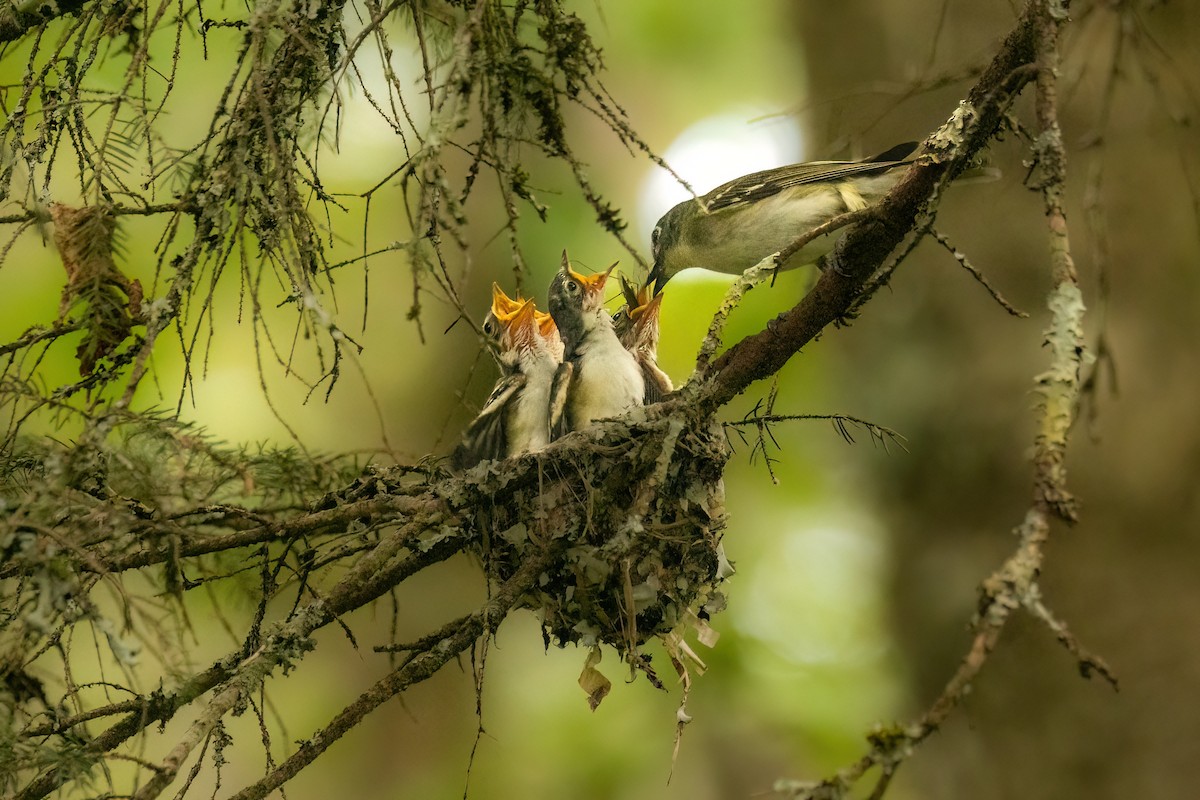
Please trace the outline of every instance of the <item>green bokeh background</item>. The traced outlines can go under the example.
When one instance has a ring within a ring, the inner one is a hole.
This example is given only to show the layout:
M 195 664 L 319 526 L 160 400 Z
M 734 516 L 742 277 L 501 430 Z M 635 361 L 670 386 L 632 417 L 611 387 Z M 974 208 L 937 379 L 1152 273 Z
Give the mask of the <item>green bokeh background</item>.
M 688 727 L 672 771 L 673 738 L 680 688 L 657 692 L 642 678 L 631 682 L 610 653 L 601 665 L 615 689 L 594 714 L 576 683 L 586 653 L 543 649 L 537 621 L 525 611 L 508 619 L 487 651 L 480 719 L 475 714 L 475 676 L 465 660 L 385 705 L 286 788 L 290 798 L 454 798 L 468 785 L 471 798 L 727 798 L 765 792 L 778 777 L 821 777 L 861 755 L 871 725 L 912 718 L 932 701 L 966 649 L 976 586 L 1005 556 L 1029 498 L 1033 378 L 1047 363 L 1040 348 L 1048 274 L 1039 198 L 1021 185 L 1024 152 L 1011 140 L 993 148 L 1002 181 L 952 190 L 938 224 L 1031 320 L 1008 318 L 945 252 L 926 242 L 852 327 L 828 331 L 782 370 L 774 384 L 754 387 L 724 412 L 736 420 L 777 387 L 777 413 L 846 412 L 904 433 L 908 450 L 845 442 L 824 422 L 779 427 L 772 471 L 739 440 L 727 475 L 730 608 L 712 622 L 721 635 L 690 695 Z M 1082 148 L 1098 120 L 1099 79 L 1083 79 L 1063 113 L 1072 159 L 1070 222 L 1088 303 L 1093 342 L 1104 324 L 1120 372 L 1120 394 L 1102 393 L 1098 417 L 1078 425 L 1069 468 L 1085 509 L 1078 528 L 1055 532 L 1043 582 L 1048 602 L 1123 678 L 1121 694 L 1081 679 L 1050 633 L 1027 619 L 1013 624 L 961 712 L 900 773 L 890 795 L 899 798 L 1192 797 L 1199 776 L 1200 590 L 1197 580 L 1200 373 L 1196 350 L 1198 222 L 1186 175 L 1197 178 L 1196 140 L 1178 135 L 1146 83 L 1131 72 L 1120 87 L 1103 148 Z M 987 54 L 1014 18 L 1005 2 L 656 2 L 577 3 L 607 61 L 606 85 L 649 145 L 662 153 L 695 122 L 754 106 L 791 120 L 802 134 L 797 159 L 862 155 L 924 135 L 948 116 L 967 84 L 959 83 L 899 102 L 905 80 L 954 70 Z M 161 345 L 136 404 L 173 409 L 227 442 L 298 442 L 315 452 L 385 451 L 403 460 L 448 451 L 495 378 L 475 336 L 437 297 L 423 297 L 422 336 L 410 320 L 411 276 L 403 255 L 391 252 L 361 264 L 338 271 L 332 313 L 365 348 L 327 401 L 287 372 L 253 337 L 234 276 L 220 284 L 213 319 L 203 323 L 194 384 L 182 391 L 182 361 L 171 341 Z M 276 759 L 320 727 L 387 669 L 370 647 L 389 639 L 391 609 L 350 618 L 360 649 L 333 627 L 291 677 L 268 684 Z M 348 85 L 339 148 L 321 152 L 323 181 L 349 208 L 334 219 L 334 260 L 362 252 L 365 204 L 357 196 L 403 159 L 397 141 Z M 596 224 L 565 169 L 533 163 L 532 183 L 551 213 L 546 224 L 527 212 L 521 242 L 534 273 L 527 284 L 539 298 L 564 246 L 584 268 L 631 260 Z M 0 273 L 0 339 L 53 319 L 64 276 L 47 233 L 33 229 L 18 239 Z M 653 164 L 629 154 L 592 116 L 578 111 L 568 118 L 593 184 L 626 213 L 632 240 L 648 250 L 648 220 L 667 210 L 641 207 Z M 417 576 L 397 594 L 398 639 L 413 638 L 472 608 L 484 597 L 478 567 L 464 558 Z M 235 36 L 214 30 L 205 61 L 198 39 L 184 40 L 177 98 L 162 123 L 165 137 L 186 141 L 206 124 L 225 80 Z M 729 279 L 689 272 L 672 283 L 664 304 L 660 363 L 681 383 Z M 239 632 L 252 610 L 233 586 L 187 597 L 195 646 L 161 666 L 147 650 L 138 677 L 145 689 L 174 670 L 205 665 L 234 645 L 213 608 Z M 466 298 L 483 311 L 491 280 L 512 280 L 496 192 L 484 183 L 468 205 L 473 221 Z M 749 334 L 796 300 L 814 276 L 802 269 L 752 293 L 726 329 L 728 341 Z M 1183 76 L 1198 74 L 1196 8 L 1174 3 L 1146 17 Z M 1112 292 L 1106 304 L 1098 297 L 1097 243 L 1084 232 L 1085 175 L 1104 164 Z M 262 774 L 258 723 L 249 714 L 237 720 L 218 797 Z M 153 293 L 155 220 L 125 219 L 121 267 Z M 373 200 L 365 249 L 408 238 L 399 188 Z M 1095 53 L 1117 28 L 1117 11 L 1102 8 L 1075 32 L 1074 53 Z M 53 386 L 76 379 L 71 345 L 54 350 L 42 373 Z M 290 349 L 293 309 L 266 312 L 283 353 Z M 0 62 L 0 84 L 18 81 L 23 53 L 15 47 Z M 145 746 L 152 759 L 184 728 L 180 719 Z M 320 374 L 304 341 L 294 364 L 302 378 Z M 65 169 L 49 200 L 79 201 Z M 1079 54 L 1063 70 L 1103 69 Z M 747 130 L 780 121 L 745 117 Z M 415 78 L 416 58 L 396 68 Z

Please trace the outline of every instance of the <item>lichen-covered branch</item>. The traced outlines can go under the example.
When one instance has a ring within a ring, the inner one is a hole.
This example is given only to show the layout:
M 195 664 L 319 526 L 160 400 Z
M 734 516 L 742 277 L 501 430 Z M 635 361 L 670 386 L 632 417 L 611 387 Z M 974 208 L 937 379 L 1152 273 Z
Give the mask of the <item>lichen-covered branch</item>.
M 1103 660 L 1082 648 L 1063 622 L 1055 618 L 1043 604 L 1038 583 L 1053 517 L 1072 524 L 1076 519 L 1075 505 L 1067 487 L 1064 463 L 1069 435 L 1079 403 L 1081 370 L 1086 356 L 1082 327 L 1084 308 L 1071 256 L 1062 201 L 1067 164 L 1057 112 L 1057 75 L 1059 60 L 1059 29 L 1067 20 L 1065 4 L 1057 0 L 1029 0 L 1022 18 L 1031 63 L 1036 63 L 1036 108 L 1040 132 L 1034 146 L 1046 216 L 1050 272 L 1053 284 L 1049 297 L 1050 324 L 1045 336 L 1050 364 L 1034 381 L 1039 396 L 1037 428 L 1033 454 L 1033 501 L 1018 529 L 1018 547 L 993 574 L 982 582 L 971 644 L 959 666 L 927 711 L 914 723 L 879 728 L 869 736 L 870 751 L 857 762 L 822 782 L 780 781 L 775 788 L 780 795 L 796 798 L 842 797 L 875 766 L 881 771 L 872 796 L 882 796 L 898 766 L 913 754 L 915 747 L 936 731 L 963 700 L 986 663 L 1013 613 L 1023 608 L 1045 624 L 1076 659 L 1085 678 L 1099 673 L 1115 690 L 1118 678 Z
M 510 578 L 500 585 L 483 607 L 459 621 L 435 640 L 411 651 L 402 666 L 377 683 L 331 720 L 329 724 L 301 744 L 298 750 L 265 778 L 233 795 L 232 800 L 261 800 L 317 758 L 334 742 L 357 725 L 364 717 L 380 705 L 413 685 L 430 677 L 449 661 L 468 649 L 479 637 L 493 633 L 509 612 L 561 555 L 566 542 L 554 539 L 546 550 L 524 561 Z
M 770 258 L 734 284 L 699 354 L 696 379 L 668 401 L 559 440 L 545 450 L 451 475 L 435 458 L 407 467 L 362 466 L 352 460 L 218 446 L 171 417 L 135 411 L 134 397 L 166 339 L 178 339 L 189 373 L 223 280 L 240 275 L 256 349 L 291 370 L 293 356 L 263 324 L 263 275 L 278 276 L 281 294 L 319 351 L 322 374 L 309 383 L 333 385 L 348 337 L 332 308 L 331 268 L 365 267 L 369 251 L 336 261 L 312 210 L 340 208 L 321 184 L 312 134 L 338 137 L 339 82 L 352 79 L 371 45 L 382 60 L 388 96 L 369 95 L 369 105 L 396 130 L 403 159 L 361 197 L 369 213 L 371 197 L 398 184 L 406 200 L 410 238 L 378 251 L 407 253 L 413 276 L 412 317 L 420 323 L 420 297 L 430 290 L 469 318 L 459 294 L 470 276 L 453 255 L 468 248 L 467 198 L 485 170 L 498 180 L 514 268 L 524 275 L 517 225 L 525 207 L 544 214 L 522 162 L 533 154 L 564 166 L 601 225 L 628 249 L 621 215 L 593 187 L 569 137 L 563 110 L 575 104 L 606 124 L 630 151 L 649 153 L 600 82 L 601 57 L 580 20 L 558 2 L 425 4 L 368 0 L 353 35 L 342 23 L 349 1 L 303 6 L 262 2 L 225 21 L 182 12 L 169 28 L 163 13 L 146 13 L 119 91 L 94 99 L 87 72 L 121 9 L 91 6 L 32 47 L 19 102 L 0 129 L 0 140 L 32 166 L 21 196 L 35 197 L 55 162 L 76 160 L 80 197 L 48 209 L 19 200 L 0 223 L 28 227 L 52 218 L 67 280 L 61 316 L 0 347 L 6 373 L 0 396 L 13 421 L 0 450 L 0 589 L 4 600 L 0 678 L 13 697 L 11 730 L 0 732 L 0 786 L 27 800 L 83 780 L 154 727 L 175 719 L 188 725 L 164 757 L 130 760 L 141 772 L 134 796 L 152 799 L 202 764 L 225 718 L 269 688 L 311 651 L 315 632 L 337 624 L 352 638 L 357 615 L 423 569 L 464 553 L 477 557 L 489 601 L 474 612 L 412 642 L 377 645 L 386 674 L 237 798 L 263 798 L 296 775 L 367 715 L 491 633 L 516 608 L 537 612 L 547 643 L 613 647 L 631 667 L 661 685 L 643 645 L 659 637 L 686 683 L 683 634 L 723 607 L 724 466 L 729 454 L 719 410 L 754 382 L 773 375 L 820 332 L 857 314 L 881 266 L 930 229 L 939 192 L 1000 131 L 1015 96 L 1036 81 L 1039 133 L 1033 150 L 1049 228 L 1051 277 L 1048 369 L 1040 374 L 1034 490 L 1017 549 L 982 586 L 974 640 L 943 692 L 914 723 L 873 732 L 867 755 L 826 782 L 780 785 L 793 796 L 841 797 L 872 768 L 881 767 L 880 796 L 900 763 L 952 713 L 983 666 L 1011 614 L 1022 607 L 1045 622 L 1086 671 L 1113 676 L 1045 606 L 1037 581 L 1052 521 L 1076 518 L 1063 464 L 1080 393 L 1083 311 L 1061 203 L 1066 161 L 1056 111 L 1057 34 L 1065 18 L 1062 2 L 1031 0 L 963 102 L 925 143 L 924 154 L 882 203 L 798 234 L 791 250 L 824 233 L 852 224 L 813 290 L 763 330 L 721 352 L 723 319 L 746 291 L 772 273 Z M 47 689 L 30 673 L 55 656 L 70 668 L 64 638 L 89 623 L 109 647 L 104 656 L 131 669 L 134 648 L 121 634 L 131 626 L 155 624 L 125 586 L 135 576 L 177 610 L 191 593 L 248 576 L 256 580 L 254 617 L 220 659 L 155 689 L 121 684 L 132 696 L 97 704 L 69 678 Z M 168 148 L 152 131 L 175 86 L 173 70 L 160 94 L 135 87 L 148 58 L 147 41 L 161 24 L 164 32 L 238 36 L 231 75 L 205 132 L 185 150 Z M 115 244 L 121 216 L 166 216 L 154 283 L 144 288 L 120 269 Z M 411 27 L 428 127 L 416 125 L 411 95 L 391 66 L 397 18 Z M 61 387 L 42 383 L 42 360 L 65 336 L 81 333 L 90 346 L 76 355 L 84 379 Z M 70 444 L 18 438 L 26 418 L 45 411 L 74 416 L 84 432 Z M 776 415 L 770 407 L 737 423 L 769 438 L 770 426 L 802 415 Z M 134 141 L 152 178 L 139 193 L 124 162 Z M 47 76 L 74 49 L 87 54 L 52 92 Z M 176 203 L 156 199 L 173 167 L 183 174 Z M 9 164 L 0 176 L 5 194 L 18 180 Z M 111 587 L 116 601 L 97 603 L 96 586 Z M 882 441 L 897 441 L 891 430 L 866 425 Z M 118 112 L 136 122 L 124 135 Z M 463 175 L 449 167 L 465 154 Z
M 46 23 L 62 15 L 77 13 L 87 0 L 25 0 L 21 2 L 10 2 L 0 9 L 0 42 L 11 42 L 19 39 L 29 33 L 32 28 Z
M 713 410 L 747 389 L 754 382 L 773 374 L 829 324 L 843 320 L 867 280 L 909 233 L 937 187 L 964 170 L 1000 129 L 1007 109 L 1020 90 L 1033 79 L 1037 48 L 1036 4 L 1030 2 L 992 60 L 948 122 L 923 144 L 930 156 L 919 160 L 897 186 L 837 244 L 827 266 L 816 284 L 797 305 L 772 320 L 764 330 L 739 342 L 713 363 L 709 385 L 701 402 Z

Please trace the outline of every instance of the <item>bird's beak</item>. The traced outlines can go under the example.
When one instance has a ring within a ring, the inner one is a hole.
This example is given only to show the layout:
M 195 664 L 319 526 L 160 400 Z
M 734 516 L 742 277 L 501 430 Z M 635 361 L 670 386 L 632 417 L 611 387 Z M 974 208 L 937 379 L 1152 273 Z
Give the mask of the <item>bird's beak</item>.
M 586 276 L 575 272 L 568 267 L 568 271 L 571 277 L 582 285 L 589 294 L 596 294 L 602 291 L 611 273 L 616 266 L 615 262 L 609 269 L 604 272 Z
M 540 334 L 544 339 L 551 340 L 559 336 L 556 324 L 549 313 L 535 311 L 534 316 Z
M 609 277 L 619 262 L 614 262 L 606 271 L 588 276 L 578 273 L 571 269 L 566 250 L 564 250 L 560 269 L 561 274 L 579 283 L 588 299 L 587 306 L 598 307 L 602 301 L 601 293 Z
M 499 319 L 503 319 L 519 309 L 522 301 L 509 298 L 498 284 L 494 282 L 492 289 L 492 313 Z
M 643 306 L 649 304 L 653 299 L 658 298 L 661 302 L 661 294 L 654 291 L 653 286 L 648 282 L 638 289 L 635 296 L 638 306 Z
M 639 294 L 638 298 L 639 304 L 635 307 L 631 307 L 630 318 L 639 324 L 648 324 L 640 320 L 656 321 L 660 312 L 663 294 L 659 294 L 649 297 L 649 283 Z
M 669 279 L 665 274 L 665 271 L 660 264 L 655 263 L 650 272 L 648 278 L 648 285 L 653 283 L 653 292 L 656 296 L 661 293 Z

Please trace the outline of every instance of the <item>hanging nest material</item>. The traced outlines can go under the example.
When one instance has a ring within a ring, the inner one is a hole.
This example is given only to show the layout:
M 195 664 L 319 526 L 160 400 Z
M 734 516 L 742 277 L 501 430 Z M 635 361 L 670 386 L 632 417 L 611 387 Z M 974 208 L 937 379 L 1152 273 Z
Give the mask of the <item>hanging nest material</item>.
M 725 517 L 722 471 L 728 452 L 722 429 L 707 422 L 686 427 L 677 420 L 661 419 L 631 426 L 614 425 L 587 432 L 592 440 L 587 459 L 560 447 L 512 461 L 483 463 L 467 476 L 488 485 L 500 481 L 496 495 L 510 497 L 512 502 L 484 516 L 493 524 L 482 534 L 482 556 L 493 579 L 505 581 L 529 555 L 557 545 L 564 553 L 542 575 L 537 589 L 524 597 L 521 604 L 540 614 L 547 644 L 612 645 L 629 662 L 652 674 L 637 648 L 649 639 L 680 634 L 688 625 L 705 629 L 703 620 L 725 607 L 720 585 L 731 570 L 720 546 Z

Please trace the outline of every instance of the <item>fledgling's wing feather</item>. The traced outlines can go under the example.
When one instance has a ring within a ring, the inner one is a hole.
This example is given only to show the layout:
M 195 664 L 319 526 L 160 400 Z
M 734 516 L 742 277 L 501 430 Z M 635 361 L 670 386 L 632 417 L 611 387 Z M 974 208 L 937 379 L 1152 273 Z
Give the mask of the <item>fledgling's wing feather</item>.
M 644 384 L 644 405 L 651 405 L 662 401 L 672 389 L 669 385 L 670 381 L 657 366 L 645 361 L 640 361 Z
M 905 164 L 905 160 L 919 145 L 915 142 L 907 142 L 869 159 L 851 162 L 812 162 L 796 164 L 750 174 L 733 180 L 715 189 L 703 197 L 704 205 L 712 212 L 765 198 L 791 187 L 827 181 L 835 181 L 855 175 L 884 171 Z
M 550 441 L 556 440 L 570 431 L 567 410 L 567 402 L 570 386 L 574 377 L 575 365 L 570 361 L 565 361 L 557 367 L 551 386 L 549 415 Z
M 507 408 L 526 383 L 526 377 L 518 371 L 500 378 L 480 413 L 464 432 L 463 439 L 452 455 L 452 464 L 459 469 L 467 469 L 485 460 L 497 460 L 507 457 L 507 440 L 505 421 Z

